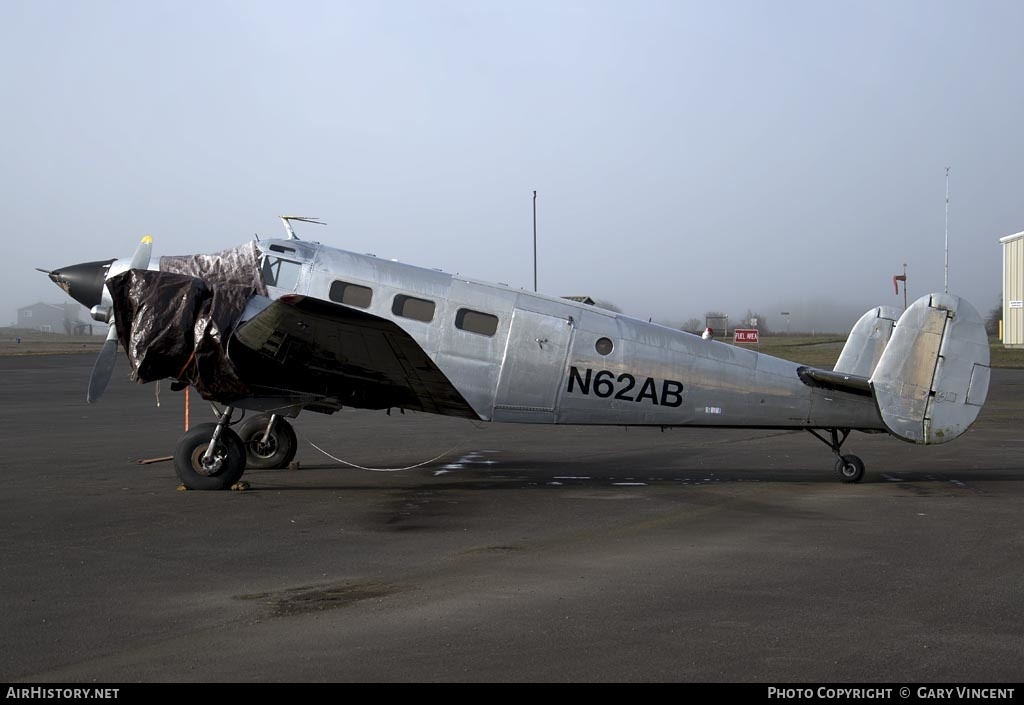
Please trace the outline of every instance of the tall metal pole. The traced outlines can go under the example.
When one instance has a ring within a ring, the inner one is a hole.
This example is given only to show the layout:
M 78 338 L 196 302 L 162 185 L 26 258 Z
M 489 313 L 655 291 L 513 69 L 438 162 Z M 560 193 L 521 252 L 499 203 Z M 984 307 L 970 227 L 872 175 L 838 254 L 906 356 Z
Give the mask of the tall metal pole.
M 904 311 L 906 311 L 908 305 L 907 302 L 907 287 L 906 270 L 907 264 L 903 262 L 903 274 L 904 280 L 903 278 L 904 288 Z
M 944 279 L 944 293 L 948 294 L 948 255 L 949 251 L 948 242 L 948 223 L 949 201 L 949 177 L 950 167 L 946 167 L 946 184 L 945 207 L 945 256 Z
M 537 192 L 535 189 L 533 192 L 533 287 L 535 294 L 537 291 L 537 209 Z

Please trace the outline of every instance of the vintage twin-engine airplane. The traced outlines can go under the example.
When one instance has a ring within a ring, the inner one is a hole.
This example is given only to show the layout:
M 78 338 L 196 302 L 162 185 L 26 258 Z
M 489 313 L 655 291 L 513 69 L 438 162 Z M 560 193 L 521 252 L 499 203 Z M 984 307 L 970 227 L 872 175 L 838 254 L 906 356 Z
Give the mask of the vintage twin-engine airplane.
M 217 422 L 192 427 L 177 443 L 173 462 L 183 485 L 195 489 L 227 489 L 250 467 L 285 467 L 296 453 L 296 435 L 286 419 L 306 410 L 330 414 L 345 407 L 408 409 L 481 420 L 520 423 L 730 427 L 807 430 L 832 449 L 841 481 L 860 482 L 865 470 L 860 458 L 840 451 L 851 431 L 884 432 L 917 444 L 944 443 L 966 432 L 984 404 L 989 384 L 989 347 L 982 320 L 971 304 L 953 295 L 933 294 L 915 301 L 901 316 L 888 306 L 870 310 L 856 324 L 833 371 L 812 368 L 583 304 L 298 240 L 286 217 L 287 239 L 258 241 L 215 254 L 160 258 L 158 267 L 150 265 L 151 238 L 144 238 L 132 259 L 91 262 L 48 272 L 50 278 L 111 328 L 90 380 L 89 401 L 97 399 L 109 381 L 119 339 L 131 361 L 133 378 L 141 382 L 172 378 L 176 390 L 192 384 L 205 398 L 225 406 Z M 232 429 L 234 410 L 259 411 Z

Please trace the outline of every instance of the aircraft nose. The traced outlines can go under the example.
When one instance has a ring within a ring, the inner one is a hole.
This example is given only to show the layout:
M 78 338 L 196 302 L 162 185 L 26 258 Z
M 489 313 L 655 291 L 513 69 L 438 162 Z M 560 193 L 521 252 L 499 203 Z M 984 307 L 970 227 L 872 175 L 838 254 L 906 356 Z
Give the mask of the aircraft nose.
M 101 304 L 106 275 L 110 265 L 116 260 L 110 260 L 84 263 L 72 265 L 48 272 L 49 278 L 66 292 L 69 296 L 88 308 Z

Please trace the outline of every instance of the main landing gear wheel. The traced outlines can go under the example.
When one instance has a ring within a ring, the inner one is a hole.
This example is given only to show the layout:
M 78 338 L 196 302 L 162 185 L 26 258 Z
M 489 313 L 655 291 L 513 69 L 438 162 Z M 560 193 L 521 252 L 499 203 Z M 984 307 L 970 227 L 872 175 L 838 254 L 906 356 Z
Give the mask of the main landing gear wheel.
M 272 417 L 268 415 L 260 415 L 246 419 L 240 424 L 238 434 L 245 448 L 246 462 L 248 467 L 260 469 L 279 469 L 287 467 L 297 453 L 297 437 L 291 425 L 285 418 L 275 417 L 269 434 L 265 433 Z
M 860 482 L 864 475 L 865 469 L 863 461 L 856 455 L 849 454 L 840 456 L 836 461 L 835 468 L 840 476 L 841 482 L 846 483 L 855 483 Z
M 231 488 L 242 476 L 246 468 L 246 452 L 245 447 L 238 435 L 227 426 L 221 429 L 212 457 L 207 457 L 207 452 L 218 424 L 214 423 L 204 423 L 196 426 L 182 436 L 175 448 L 174 463 L 176 473 L 184 486 L 192 490 L 223 490 Z

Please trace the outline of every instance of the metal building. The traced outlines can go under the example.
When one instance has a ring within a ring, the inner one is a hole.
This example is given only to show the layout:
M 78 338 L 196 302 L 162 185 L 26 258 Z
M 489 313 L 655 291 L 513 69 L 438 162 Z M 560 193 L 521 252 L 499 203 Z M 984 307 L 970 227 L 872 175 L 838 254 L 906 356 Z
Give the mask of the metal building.
M 93 324 L 89 322 L 83 322 L 79 317 L 81 306 L 77 304 L 49 304 L 41 302 L 17 309 L 17 320 L 16 327 L 44 332 L 61 333 L 69 335 L 93 335 Z
M 1003 246 L 1003 325 L 1002 338 L 1006 348 L 1024 348 L 1024 231 L 1001 238 L 1000 242 Z

